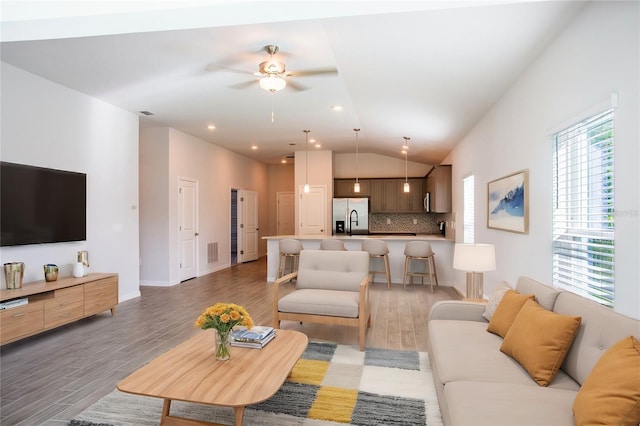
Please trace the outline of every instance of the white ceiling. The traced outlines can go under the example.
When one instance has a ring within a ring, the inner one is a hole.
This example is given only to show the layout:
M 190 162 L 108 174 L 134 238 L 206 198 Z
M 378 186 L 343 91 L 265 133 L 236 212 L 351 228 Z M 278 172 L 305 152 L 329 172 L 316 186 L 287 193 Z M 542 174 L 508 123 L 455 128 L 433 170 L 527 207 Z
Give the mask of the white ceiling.
M 278 163 L 287 155 L 304 148 L 304 128 L 323 148 L 342 153 L 355 151 L 354 128 L 359 128 L 359 150 L 399 158 L 404 135 L 410 137 L 409 161 L 437 164 L 486 113 L 585 3 L 573 1 L 412 1 L 247 2 L 211 1 L 158 2 L 63 2 L 3 1 L 0 53 L 2 61 L 138 114 L 143 109 L 156 114 L 141 118 L 141 126 L 169 126 L 199 138 L 269 164 Z M 338 74 L 289 78 L 308 90 L 296 91 L 288 87 L 274 95 L 260 89 L 257 82 L 240 90 L 233 86 L 258 78 L 252 75 L 268 56 L 261 49 L 268 44 L 278 44 L 288 71 L 337 68 Z M 344 107 L 339 113 L 331 109 L 334 104 Z

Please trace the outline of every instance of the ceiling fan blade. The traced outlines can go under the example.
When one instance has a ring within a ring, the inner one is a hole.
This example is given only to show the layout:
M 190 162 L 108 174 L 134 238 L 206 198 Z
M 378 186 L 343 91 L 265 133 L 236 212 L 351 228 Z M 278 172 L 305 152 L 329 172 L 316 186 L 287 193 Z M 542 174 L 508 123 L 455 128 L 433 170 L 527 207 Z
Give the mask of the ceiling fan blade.
M 239 90 L 245 89 L 252 86 L 257 84 L 256 80 L 251 80 L 247 81 L 235 84 L 228 86 L 229 88 Z
M 287 76 L 300 77 L 320 75 L 334 75 L 338 74 L 338 70 L 335 68 L 328 68 L 324 69 L 304 70 L 295 71 L 291 71 L 286 73 Z
M 288 79 L 287 80 L 287 87 L 288 87 L 296 91 L 304 91 L 308 89 L 308 87 L 301 85 Z

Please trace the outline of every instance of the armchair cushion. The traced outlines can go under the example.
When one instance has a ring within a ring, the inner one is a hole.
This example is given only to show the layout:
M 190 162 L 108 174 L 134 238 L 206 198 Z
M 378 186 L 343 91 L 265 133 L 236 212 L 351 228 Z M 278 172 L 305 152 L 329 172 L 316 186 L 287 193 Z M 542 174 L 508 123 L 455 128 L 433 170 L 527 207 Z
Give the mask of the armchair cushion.
M 358 318 L 358 300 L 359 296 L 358 292 L 315 289 L 300 289 L 282 298 L 278 303 L 278 308 L 279 312 L 299 313 L 317 315 Z
M 361 281 L 369 275 L 369 254 L 362 251 L 350 251 L 346 253 L 342 251 L 314 250 L 301 250 L 296 289 L 318 289 L 359 292 Z

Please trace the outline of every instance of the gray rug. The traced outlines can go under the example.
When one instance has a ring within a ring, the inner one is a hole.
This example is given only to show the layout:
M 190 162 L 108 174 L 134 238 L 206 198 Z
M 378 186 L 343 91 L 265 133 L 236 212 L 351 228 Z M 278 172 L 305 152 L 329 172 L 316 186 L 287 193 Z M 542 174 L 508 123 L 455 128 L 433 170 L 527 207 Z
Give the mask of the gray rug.
M 355 346 L 311 342 L 303 355 L 294 368 L 291 376 L 273 397 L 259 404 L 247 407 L 243 424 L 260 426 L 325 425 L 419 425 L 438 426 L 442 425 L 431 369 L 427 353 L 398 351 L 378 349 L 366 349 L 364 353 Z M 162 399 L 127 394 L 115 390 L 91 406 L 70 422 L 71 426 L 89 426 L 158 425 L 163 403 Z M 233 410 L 229 408 L 187 403 L 176 401 L 171 404 L 171 415 L 229 425 L 234 423 Z

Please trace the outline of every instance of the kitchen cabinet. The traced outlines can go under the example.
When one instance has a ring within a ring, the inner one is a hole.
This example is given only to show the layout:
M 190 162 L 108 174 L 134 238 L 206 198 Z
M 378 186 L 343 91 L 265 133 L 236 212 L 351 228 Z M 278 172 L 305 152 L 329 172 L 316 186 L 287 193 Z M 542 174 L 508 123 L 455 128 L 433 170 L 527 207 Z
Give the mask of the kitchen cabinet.
M 350 179 L 334 179 L 334 197 L 338 198 L 343 197 L 363 197 L 371 195 L 370 190 L 370 179 L 359 179 L 360 187 L 360 192 L 356 194 L 353 190 L 355 178 Z
M 452 211 L 452 197 L 451 193 L 452 187 L 452 170 L 451 165 L 439 165 L 441 166 L 436 166 L 427 174 L 425 182 L 426 184 L 426 192 L 430 194 L 430 207 L 429 212 L 436 213 L 448 213 Z
M 424 179 L 420 178 L 409 178 L 408 182 L 410 186 L 410 192 L 406 193 L 403 191 L 404 179 L 398 179 L 398 207 L 397 211 L 400 213 L 420 213 L 424 212 L 423 200 L 424 194 L 423 183 Z
M 370 181 L 371 197 L 371 213 L 386 213 L 397 212 L 398 200 L 398 191 L 401 190 L 401 185 L 397 179 L 373 179 Z

